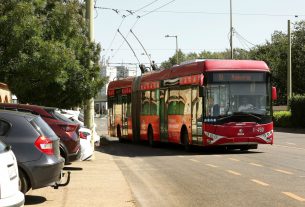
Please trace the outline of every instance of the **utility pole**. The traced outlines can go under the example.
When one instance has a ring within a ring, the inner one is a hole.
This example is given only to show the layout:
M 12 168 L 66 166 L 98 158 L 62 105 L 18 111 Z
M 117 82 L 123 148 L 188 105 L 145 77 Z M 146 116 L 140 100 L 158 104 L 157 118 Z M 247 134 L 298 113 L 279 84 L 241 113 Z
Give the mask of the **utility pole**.
M 288 52 L 287 69 L 287 106 L 289 102 L 289 98 L 290 99 L 292 95 L 292 80 L 291 63 L 291 31 L 290 20 L 288 20 Z
M 233 53 L 233 33 L 232 18 L 232 0 L 230 0 L 230 49 L 231 51 L 230 54 L 232 60 L 234 58 Z
M 165 35 L 166 38 L 171 37 L 177 38 L 176 39 L 176 51 L 177 65 L 179 65 L 179 57 L 178 50 L 179 52 L 178 45 L 178 36 L 176 35 Z
M 94 132 L 93 134 L 94 126 L 94 97 L 91 97 L 91 98 L 85 101 L 84 112 L 84 121 L 85 126 L 89 128 L 91 131 L 92 136 L 91 137 L 91 142 L 93 149 L 94 147 Z M 93 21 L 94 5 L 93 0 L 86 0 L 86 20 L 88 21 L 89 29 L 88 27 L 89 33 L 89 40 L 90 42 L 94 42 L 94 26 Z M 90 60 L 90 65 L 92 65 L 92 63 Z

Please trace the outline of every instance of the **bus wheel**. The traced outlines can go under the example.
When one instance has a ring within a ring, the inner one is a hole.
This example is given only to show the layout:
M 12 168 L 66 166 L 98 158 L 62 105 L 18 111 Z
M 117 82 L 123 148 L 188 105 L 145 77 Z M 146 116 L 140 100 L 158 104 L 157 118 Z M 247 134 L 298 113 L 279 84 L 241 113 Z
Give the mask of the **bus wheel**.
M 149 144 L 151 147 L 155 147 L 156 145 L 155 141 L 153 139 L 153 130 L 151 126 L 149 126 L 148 133 L 148 140 Z
M 192 151 L 192 146 L 189 144 L 188 133 L 186 129 L 184 129 L 182 130 L 181 139 L 183 146 L 184 144 L 185 151 L 189 152 Z

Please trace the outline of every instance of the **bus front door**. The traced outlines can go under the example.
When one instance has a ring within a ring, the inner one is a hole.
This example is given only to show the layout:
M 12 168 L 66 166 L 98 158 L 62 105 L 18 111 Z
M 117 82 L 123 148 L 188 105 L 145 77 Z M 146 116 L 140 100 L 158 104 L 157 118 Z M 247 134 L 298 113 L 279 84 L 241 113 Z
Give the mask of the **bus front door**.
M 160 140 L 163 141 L 168 141 L 168 119 L 167 104 L 168 94 L 168 90 L 160 89 Z
M 192 88 L 192 113 L 192 143 L 195 144 L 202 145 L 202 118 L 203 120 L 202 113 L 202 98 L 199 94 L 199 89 L 197 86 Z

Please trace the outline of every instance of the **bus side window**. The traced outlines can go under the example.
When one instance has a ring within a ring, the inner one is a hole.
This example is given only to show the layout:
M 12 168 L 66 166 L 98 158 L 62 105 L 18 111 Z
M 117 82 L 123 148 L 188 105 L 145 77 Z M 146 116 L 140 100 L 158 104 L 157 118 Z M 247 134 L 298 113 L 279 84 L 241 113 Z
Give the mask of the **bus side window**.
M 151 91 L 151 95 L 150 108 L 150 114 L 153 115 L 158 115 L 159 113 L 158 114 L 159 108 L 158 110 L 159 102 L 159 97 L 158 99 L 159 94 L 159 90 L 158 89 L 156 90 Z
M 141 114 L 144 115 L 149 115 L 150 113 L 150 91 L 143 91 L 142 94 Z

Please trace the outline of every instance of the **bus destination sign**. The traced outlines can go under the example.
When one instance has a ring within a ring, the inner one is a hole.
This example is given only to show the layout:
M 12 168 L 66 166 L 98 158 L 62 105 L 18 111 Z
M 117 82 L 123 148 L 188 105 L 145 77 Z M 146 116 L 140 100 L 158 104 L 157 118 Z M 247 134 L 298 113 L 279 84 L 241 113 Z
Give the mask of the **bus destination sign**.
M 213 82 L 229 82 L 227 81 L 239 82 L 260 81 L 258 82 L 264 81 L 264 73 L 246 72 L 242 72 L 226 73 L 222 72 L 224 73 L 213 73 Z

